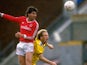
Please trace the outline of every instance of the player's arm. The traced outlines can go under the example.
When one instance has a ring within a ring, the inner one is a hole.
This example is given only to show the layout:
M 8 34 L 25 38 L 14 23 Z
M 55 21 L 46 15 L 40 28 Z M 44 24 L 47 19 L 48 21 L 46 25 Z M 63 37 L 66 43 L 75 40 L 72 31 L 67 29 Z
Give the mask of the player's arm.
M 39 57 L 40 60 L 52 65 L 58 65 L 54 62 L 49 60 L 42 55 L 44 54 L 40 54 Z
M 23 37 L 23 33 L 22 35 L 20 32 L 16 32 L 18 33 L 15 33 L 15 37 L 18 38 Z
M 47 46 L 51 49 L 55 48 L 54 47 L 52 44 L 47 43 Z
M 16 39 L 17 38 L 21 38 L 21 37 L 26 39 L 27 37 L 28 39 L 30 38 L 26 36 L 26 35 L 19 32 L 18 32 L 16 33 L 15 34 Z
M 12 22 L 20 22 L 19 17 L 16 17 L 3 13 L 0 12 L 0 17 L 1 17 Z
M 17 38 L 22 38 L 20 37 L 24 38 L 28 38 L 27 37 L 26 35 L 19 32 L 18 32 L 16 33 L 15 34 L 16 39 Z
M 16 38 L 21 38 L 21 37 L 25 39 L 33 39 L 33 37 L 26 36 L 26 35 L 19 32 L 15 33 L 15 35 Z

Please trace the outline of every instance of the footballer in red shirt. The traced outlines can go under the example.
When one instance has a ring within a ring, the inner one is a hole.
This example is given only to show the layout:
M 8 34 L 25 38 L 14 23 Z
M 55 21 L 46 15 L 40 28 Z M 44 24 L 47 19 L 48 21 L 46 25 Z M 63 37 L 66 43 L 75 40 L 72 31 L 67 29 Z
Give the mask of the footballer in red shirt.
M 37 13 L 38 12 L 37 8 L 36 8 L 32 6 L 31 6 L 27 8 L 25 16 L 16 17 L 3 13 L 0 12 L 0 16 L 5 19 L 10 20 L 8 21 L 19 23 L 20 27 L 20 32 L 18 32 L 14 35 L 18 38 L 20 38 L 20 40 L 18 44 L 17 43 L 16 53 L 18 56 L 18 60 L 19 58 L 20 65 L 32 65 L 32 57 L 34 49 L 34 45 L 33 42 L 36 34 L 38 30 L 39 26 L 38 22 L 36 21 Z

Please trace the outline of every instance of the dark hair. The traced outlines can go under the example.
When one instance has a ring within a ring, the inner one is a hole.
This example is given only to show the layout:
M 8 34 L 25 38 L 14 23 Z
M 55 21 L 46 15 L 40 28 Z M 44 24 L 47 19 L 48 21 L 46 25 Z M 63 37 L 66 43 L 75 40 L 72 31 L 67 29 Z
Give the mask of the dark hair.
M 29 6 L 26 11 L 25 14 L 25 16 L 29 16 L 27 15 L 33 12 L 33 11 L 38 12 L 38 9 L 33 6 Z

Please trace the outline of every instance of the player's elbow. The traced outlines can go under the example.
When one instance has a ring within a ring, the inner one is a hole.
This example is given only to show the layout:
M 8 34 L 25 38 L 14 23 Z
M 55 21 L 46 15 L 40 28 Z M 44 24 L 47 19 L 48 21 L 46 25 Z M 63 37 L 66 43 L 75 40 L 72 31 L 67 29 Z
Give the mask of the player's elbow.
M 40 54 L 39 57 L 40 60 L 43 60 L 44 57 L 43 54 Z

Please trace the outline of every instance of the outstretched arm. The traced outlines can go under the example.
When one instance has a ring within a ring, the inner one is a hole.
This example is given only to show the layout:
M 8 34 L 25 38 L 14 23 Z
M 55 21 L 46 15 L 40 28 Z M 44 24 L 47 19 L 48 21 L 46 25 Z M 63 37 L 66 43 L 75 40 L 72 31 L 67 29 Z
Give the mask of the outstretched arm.
M 1 17 L 8 20 L 12 22 L 20 22 L 20 17 L 16 17 L 3 13 L 0 12 L 0 17 Z
M 40 54 L 39 57 L 39 59 L 51 65 L 58 65 L 54 62 L 49 60 L 42 55 L 44 54 Z

